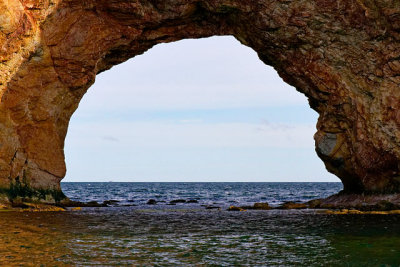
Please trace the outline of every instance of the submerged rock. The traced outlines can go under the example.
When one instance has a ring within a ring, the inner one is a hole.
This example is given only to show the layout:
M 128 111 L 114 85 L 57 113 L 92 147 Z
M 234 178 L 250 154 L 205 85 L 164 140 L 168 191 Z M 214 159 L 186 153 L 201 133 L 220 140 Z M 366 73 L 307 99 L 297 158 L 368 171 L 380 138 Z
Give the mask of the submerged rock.
M 233 206 L 231 206 L 226 210 L 231 211 L 245 211 L 247 210 L 241 207 Z
M 84 203 L 85 207 L 107 207 L 107 204 L 103 203 L 99 203 L 96 201 L 90 201 L 86 203 Z
M 48 205 L 39 203 L 24 203 L 25 206 L 21 209 L 21 211 L 38 212 L 61 212 L 66 211 L 66 209 L 62 207 L 52 205 Z
M 253 209 L 258 210 L 269 210 L 273 208 L 271 207 L 270 207 L 268 203 L 256 203 L 253 205 Z
M 182 199 L 178 199 L 170 201 L 170 205 L 171 204 L 186 203 L 186 200 Z
M 96 201 L 83 202 L 77 201 L 67 200 L 65 201 L 64 201 L 60 204 L 64 207 L 107 207 L 107 204 L 103 203 L 99 203 Z
M 239 208 L 246 210 L 268 210 L 272 209 L 272 206 L 271 208 L 267 202 L 263 203 L 259 202 L 261 203 L 256 203 L 251 206 L 240 206 Z M 233 205 L 233 206 L 230 207 L 237 207 Z
M 307 202 L 306 201 L 306 205 L 308 206 L 308 208 L 312 209 L 316 209 L 320 208 L 321 204 L 321 199 L 313 199 L 315 200 L 311 200 Z
M 278 209 L 304 209 L 308 208 L 308 205 L 304 203 L 301 203 L 289 201 L 290 202 L 286 202 L 279 206 Z
M 110 205 L 114 206 L 118 206 L 118 203 L 121 201 L 115 200 L 105 200 L 104 202 L 103 200 L 103 205 L 108 205 L 106 206 Z
M 396 210 L 378 211 L 363 211 L 351 209 L 344 209 L 340 210 L 324 210 L 323 213 L 328 214 L 338 215 L 357 214 L 361 214 L 380 215 L 400 215 L 400 210 Z
M 349 194 L 345 194 L 341 193 L 329 197 L 325 199 L 321 199 L 320 202 L 319 208 L 330 209 L 356 209 L 362 211 L 381 211 L 400 210 L 400 194 L 379 194 L 369 195 Z
M 205 209 L 210 210 L 216 209 L 220 210 L 221 208 L 222 207 L 214 206 L 205 206 Z
M 153 205 L 157 204 L 157 201 L 155 199 L 151 199 L 147 201 L 147 205 Z

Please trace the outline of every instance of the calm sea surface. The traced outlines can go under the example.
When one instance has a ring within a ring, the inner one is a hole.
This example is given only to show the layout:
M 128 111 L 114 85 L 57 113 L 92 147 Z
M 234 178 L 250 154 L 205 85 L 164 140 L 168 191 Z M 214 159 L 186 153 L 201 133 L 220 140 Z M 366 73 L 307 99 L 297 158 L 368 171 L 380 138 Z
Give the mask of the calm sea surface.
M 62 183 L 63 190 L 71 199 L 85 201 L 119 200 L 119 206 L 103 208 L 86 208 L 80 211 L 43 213 L 4 212 L 0 216 L 0 266 L 22 265 L 27 266 L 119 266 L 252 266 L 400 266 L 400 216 L 392 215 L 325 215 L 312 210 L 290 211 L 279 210 L 263 211 L 229 212 L 225 208 L 230 205 L 245 205 L 257 202 L 268 202 L 273 205 L 286 201 L 301 201 L 327 196 L 341 190 L 341 184 L 335 183 Z M 195 199 L 199 203 L 167 205 L 173 199 Z M 160 202 L 156 205 L 146 205 L 149 198 Z M 222 207 L 219 209 L 206 209 L 206 206 Z

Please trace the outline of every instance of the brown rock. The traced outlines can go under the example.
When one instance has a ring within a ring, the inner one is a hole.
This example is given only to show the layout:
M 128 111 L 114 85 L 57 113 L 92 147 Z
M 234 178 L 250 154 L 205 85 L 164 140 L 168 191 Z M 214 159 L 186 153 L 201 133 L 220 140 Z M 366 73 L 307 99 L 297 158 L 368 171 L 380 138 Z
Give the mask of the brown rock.
M 260 210 L 268 210 L 272 209 L 269 205 L 268 203 L 256 203 L 253 205 L 253 209 Z
M 93 83 L 97 74 L 144 52 L 159 43 L 170 42 L 186 38 L 198 38 L 216 35 L 232 35 L 245 45 L 255 50 L 263 62 L 274 67 L 285 81 L 307 96 L 311 107 L 320 114 L 315 135 L 316 150 L 328 170 L 342 179 L 345 193 L 391 193 L 400 191 L 400 90 L 400 7 L 397 0 L 343 0 L 331 1 L 315 0 L 293 1 L 235 0 L 117 1 L 81 0 L 24 1 L 10 0 L 0 3 L 0 187 L 7 189 L 16 178 L 26 177 L 26 184 L 33 189 L 60 190 L 60 182 L 66 172 L 63 147 L 69 120 L 82 97 Z
M 356 209 L 362 211 L 383 211 L 400 210 L 400 194 L 378 194 L 370 195 L 348 194 L 336 194 L 325 199 L 321 199 L 320 202 L 319 208 L 328 209 Z
M 288 202 L 283 203 L 280 207 L 279 205 L 278 209 L 304 209 L 308 208 L 308 205 L 304 203 Z
M 231 206 L 226 210 L 231 211 L 246 211 L 246 209 L 239 207 L 235 206 Z
M 314 200 L 309 201 L 305 204 L 307 204 L 308 208 L 313 209 L 319 208 L 321 204 L 321 199 L 316 199 Z
M 323 211 L 323 213 L 328 214 L 338 215 L 357 214 L 361 214 L 380 215 L 398 215 L 400 214 L 400 210 L 379 211 L 367 211 L 351 210 L 343 209 L 339 211 L 331 210 L 327 210 Z

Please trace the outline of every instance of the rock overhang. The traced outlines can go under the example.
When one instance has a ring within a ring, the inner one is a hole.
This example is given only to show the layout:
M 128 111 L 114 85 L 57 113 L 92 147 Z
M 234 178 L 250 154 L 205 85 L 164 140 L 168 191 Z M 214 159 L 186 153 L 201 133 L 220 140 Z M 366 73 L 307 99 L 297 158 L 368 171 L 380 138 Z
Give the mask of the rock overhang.
M 146 51 L 156 44 L 190 38 L 199 38 L 217 35 L 232 35 L 243 44 L 255 50 L 263 62 L 274 67 L 285 81 L 307 96 L 311 107 L 320 114 L 315 135 L 316 151 L 328 169 L 343 181 L 345 193 L 391 193 L 400 191 L 400 175 L 398 166 L 400 155 L 400 91 L 400 6 L 397 1 L 337 0 L 270 1 L 208 0 L 143 1 L 125 0 L 106 1 L 50 0 L 11 0 L 0 4 L 0 43 L 2 48 L 0 52 L 0 186 L 7 189 L 21 177 L 31 188 L 60 190 L 59 184 L 66 171 L 63 148 L 69 121 L 83 95 L 94 82 L 97 74 Z

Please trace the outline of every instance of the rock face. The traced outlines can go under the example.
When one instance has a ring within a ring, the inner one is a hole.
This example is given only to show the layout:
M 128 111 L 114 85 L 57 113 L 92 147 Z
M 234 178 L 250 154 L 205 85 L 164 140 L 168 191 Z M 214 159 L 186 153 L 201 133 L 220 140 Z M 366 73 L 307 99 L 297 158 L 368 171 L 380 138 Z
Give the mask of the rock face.
M 156 44 L 188 38 L 198 38 L 219 35 L 233 35 L 243 44 L 255 50 L 263 62 L 274 67 L 285 81 L 307 96 L 311 107 L 320 114 L 315 135 L 316 151 L 328 169 L 343 181 L 345 191 L 353 193 L 391 193 L 400 191 L 399 159 L 400 155 L 400 2 L 396 0 L 302 0 L 292 1 L 262 0 L 37 0 L 3 0 L 0 4 L 0 185 L 5 193 L 11 187 L 24 187 L 43 190 L 60 190 L 59 184 L 66 171 L 63 148 L 69 121 L 81 98 L 93 83 L 97 74 L 144 52 Z

